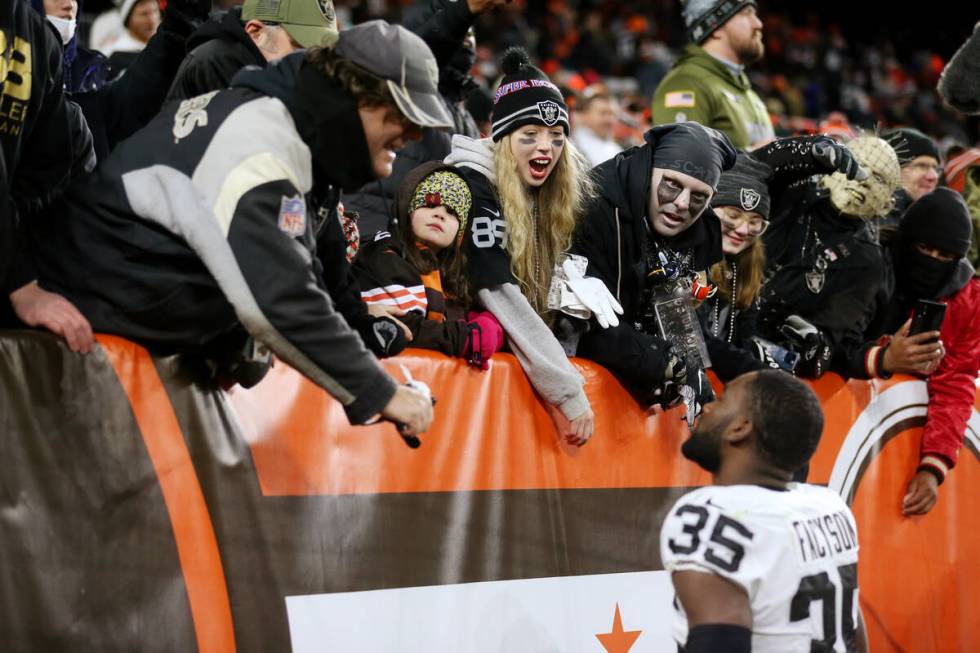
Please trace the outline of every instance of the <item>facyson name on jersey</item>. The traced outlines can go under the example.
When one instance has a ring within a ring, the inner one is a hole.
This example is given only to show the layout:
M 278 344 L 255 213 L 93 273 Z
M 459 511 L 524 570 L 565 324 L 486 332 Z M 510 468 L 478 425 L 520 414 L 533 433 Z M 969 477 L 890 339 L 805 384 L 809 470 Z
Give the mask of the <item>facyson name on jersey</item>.
M 856 548 L 858 542 L 856 533 L 843 512 L 841 511 L 813 518 L 793 521 L 792 526 L 797 536 L 798 545 L 803 561 L 808 561 L 820 558 L 827 558 Z

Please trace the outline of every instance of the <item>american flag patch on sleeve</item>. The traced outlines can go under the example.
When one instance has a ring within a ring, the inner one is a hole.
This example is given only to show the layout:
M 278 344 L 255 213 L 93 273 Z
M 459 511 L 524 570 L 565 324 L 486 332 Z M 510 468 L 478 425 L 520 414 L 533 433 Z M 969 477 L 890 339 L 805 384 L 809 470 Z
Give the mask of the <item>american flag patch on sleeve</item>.
M 692 91 L 675 91 L 666 94 L 664 100 L 665 107 L 670 108 L 693 108 L 695 105 L 695 93 Z

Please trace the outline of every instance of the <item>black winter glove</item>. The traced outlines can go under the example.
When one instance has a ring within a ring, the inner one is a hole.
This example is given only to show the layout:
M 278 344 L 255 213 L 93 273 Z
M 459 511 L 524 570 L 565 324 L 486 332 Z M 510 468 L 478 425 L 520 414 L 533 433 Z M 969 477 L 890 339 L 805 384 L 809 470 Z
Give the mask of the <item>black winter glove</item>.
M 812 174 L 828 174 L 841 171 L 849 179 L 863 180 L 869 176 L 847 147 L 838 143 L 828 136 L 817 136 L 800 136 L 780 138 L 751 153 L 754 158 L 770 166 L 776 175 L 795 173 L 799 178 Z
M 387 317 L 376 317 L 370 319 L 362 320 L 356 327 L 366 347 L 378 357 L 383 358 L 394 356 L 402 352 L 407 346 L 408 342 L 402 328 L 391 319 Z
M 213 353 L 213 357 L 209 359 L 214 379 L 226 390 L 237 384 L 247 389 L 253 387 L 261 381 L 272 367 L 274 359 L 270 350 L 243 332 L 236 332 L 222 342 L 222 347 Z
M 833 357 L 833 347 L 828 338 L 816 327 L 798 315 L 789 315 L 780 328 L 780 332 L 785 336 L 793 349 L 801 355 L 795 371 L 797 375 L 812 378 L 818 378 L 826 372 Z
M 793 373 L 799 360 L 799 354 L 758 336 L 754 336 L 747 342 L 747 348 L 750 353 L 765 366 L 774 369 L 781 369 L 788 372 Z

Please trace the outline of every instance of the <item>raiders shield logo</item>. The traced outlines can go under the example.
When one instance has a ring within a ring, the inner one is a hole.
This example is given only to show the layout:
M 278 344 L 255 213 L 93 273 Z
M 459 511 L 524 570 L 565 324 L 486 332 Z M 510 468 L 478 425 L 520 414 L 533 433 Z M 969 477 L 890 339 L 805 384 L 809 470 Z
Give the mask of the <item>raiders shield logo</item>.
M 740 201 L 742 209 L 746 211 L 753 211 L 758 205 L 761 199 L 760 193 L 751 188 L 740 188 Z
M 823 272 L 815 271 L 810 271 L 805 274 L 805 279 L 808 289 L 814 294 L 820 294 L 824 286 L 825 280 L 825 275 Z
M 552 126 L 558 122 L 560 115 L 560 107 L 556 102 L 548 100 L 550 101 L 542 101 L 537 103 L 537 108 L 541 119 L 546 126 Z
M 335 11 L 332 0 L 316 0 L 316 3 L 320 11 L 328 23 L 335 23 Z

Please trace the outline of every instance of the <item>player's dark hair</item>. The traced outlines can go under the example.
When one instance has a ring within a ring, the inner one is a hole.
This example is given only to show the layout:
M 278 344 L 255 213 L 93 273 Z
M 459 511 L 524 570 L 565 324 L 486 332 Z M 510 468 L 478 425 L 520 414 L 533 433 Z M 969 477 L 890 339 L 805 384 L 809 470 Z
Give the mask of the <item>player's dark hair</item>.
M 808 462 L 816 449 L 822 434 L 824 419 L 819 400 L 807 384 L 782 370 L 767 369 L 757 372 L 748 390 L 751 419 L 753 424 L 757 448 L 764 458 L 779 468 L 789 472 L 795 472 Z

